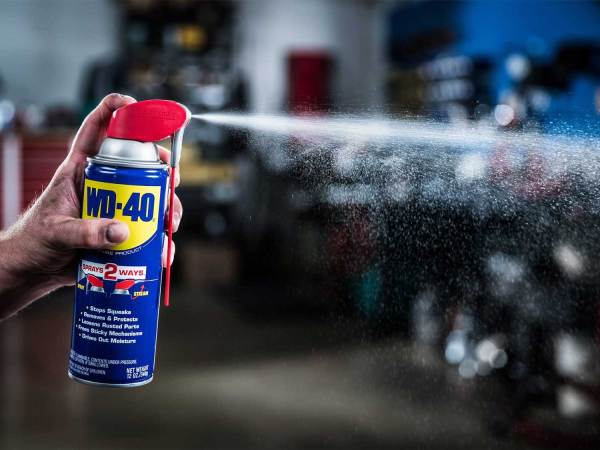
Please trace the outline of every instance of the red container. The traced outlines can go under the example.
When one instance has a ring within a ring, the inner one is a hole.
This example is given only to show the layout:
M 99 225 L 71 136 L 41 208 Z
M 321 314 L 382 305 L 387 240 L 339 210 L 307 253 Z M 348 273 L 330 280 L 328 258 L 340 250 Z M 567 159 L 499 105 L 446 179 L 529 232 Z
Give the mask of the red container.
M 332 56 L 326 51 L 296 51 L 289 54 L 288 61 L 288 108 L 291 113 L 300 114 L 319 112 L 326 112 L 330 108 L 331 102 L 330 87 L 332 68 Z

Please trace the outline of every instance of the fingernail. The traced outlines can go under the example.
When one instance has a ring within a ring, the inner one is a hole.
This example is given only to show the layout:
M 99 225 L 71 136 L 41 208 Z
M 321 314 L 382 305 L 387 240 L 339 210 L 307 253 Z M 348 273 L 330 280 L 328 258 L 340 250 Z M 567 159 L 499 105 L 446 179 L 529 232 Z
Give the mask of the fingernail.
M 166 263 L 168 250 L 168 237 L 167 239 L 165 235 L 165 239 L 163 242 L 163 248 L 161 258 L 161 263 L 163 267 L 167 267 Z M 172 265 L 174 260 L 176 249 L 175 244 L 173 241 L 172 251 L 169 265 Z
M 117 94 L 122 98 L 124 99 L 131 100 L 135 101 L 135 99 L 131 96 L 124 94 L 119 94 L 121 93 Z
M 129 234 L 129 230 L 126 224 L 120 223 L 115 223 L 108 226 L 106 233 L 106 237 L 109 242 L 114 243 L 120 243 L 126 240 Z
M 181 214 L 177 212 L 174 212 L 173 215 L 173 219 L 175 228 L 178 228 L 181 220 Z

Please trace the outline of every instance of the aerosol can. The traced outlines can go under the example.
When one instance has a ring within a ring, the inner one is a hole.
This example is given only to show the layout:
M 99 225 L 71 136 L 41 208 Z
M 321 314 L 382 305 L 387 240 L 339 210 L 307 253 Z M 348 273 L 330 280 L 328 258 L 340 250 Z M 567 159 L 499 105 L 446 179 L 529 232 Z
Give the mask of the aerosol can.
M 169 208 L 168 232 L 165 237 L 165 215 L 168 203 L 173 205 L 175 171 L 178 167 L 184 129 L 191 117 L 189 110 L 179 103 L 165 100 L 147 100 L 127 105 L 114 112 L 107 130 L 107 135 L 96 156 L 89 158 L 85 173 L 82 201 L 82 219 L 106 218 L 119 220 L 129 226 L 129 238 L 108 250 L 83 251 L 78 266 L 68 373 L 71 378 L 90 384 L 121 387 L 139 386 L 150 382 L 153 378 L 162 275 L 161 253 L 166 238 L 169 262 L 171 256 L 173 208 Z M 171 137 L 171 160 L 168 164 L 161 162 L 156 142 Z M 169 303 L 170 268 L 168 264 L 165 274 L 165 305 Z

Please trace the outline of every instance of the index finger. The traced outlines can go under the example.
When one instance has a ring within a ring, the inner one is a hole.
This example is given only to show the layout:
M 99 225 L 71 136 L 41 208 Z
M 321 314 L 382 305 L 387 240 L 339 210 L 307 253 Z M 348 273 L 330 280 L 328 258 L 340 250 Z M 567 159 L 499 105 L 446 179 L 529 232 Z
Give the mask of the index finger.
M 136 102 L 134 98 L 123 94 L 112 93 L 103 98 L 99 105 L 85 118 L 74 139 L 70 149 L 69 158 L 76 161 L 85 160 L 88 156 L 93 156 L 98 152 L 101 141 L 104 139 L 107 126 L 114 111 L 123 106 Z

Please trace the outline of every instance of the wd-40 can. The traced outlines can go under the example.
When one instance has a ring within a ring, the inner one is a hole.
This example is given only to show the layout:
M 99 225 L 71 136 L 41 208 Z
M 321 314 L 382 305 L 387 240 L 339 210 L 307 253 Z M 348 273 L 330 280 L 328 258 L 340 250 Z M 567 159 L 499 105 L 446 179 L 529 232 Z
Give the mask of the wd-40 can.
M 82 201 L 82 219 L 106 218 L 118 220 L 128 225 L 129 233 L 127 240 L 107 250 L 86 250 L 82 252 L 77 274 L 69 368 L 69 377 L 91 384 L 129 387 L 142 385 L 151 381 L 153 377 L 162 274 L 161 254 L 165 237 L 164 221 L 168 188 L 169 166 L 160 161 L 158 149 L 153 142 L 162 138 L 151 130 L 154 121 L 168 121 L 164 108 L 183 107 L 175 102 L 161 101 L 149 101 L 133 104 L 131 110 L 114 115 L 109 126 L 109 132 L 96 157 L 89 158 L 85 173 Z M 172 128 L 177 128 L 177 120 L 172 117 Z

